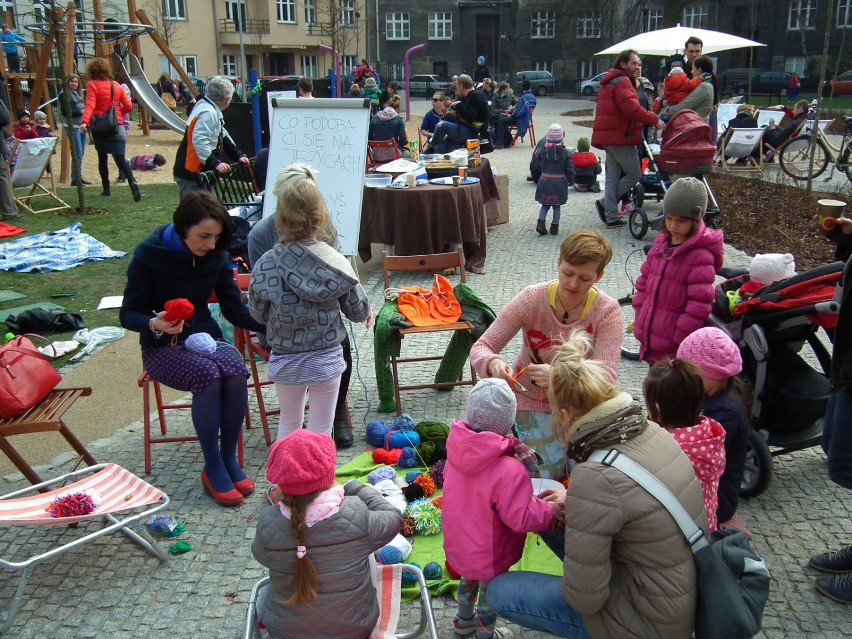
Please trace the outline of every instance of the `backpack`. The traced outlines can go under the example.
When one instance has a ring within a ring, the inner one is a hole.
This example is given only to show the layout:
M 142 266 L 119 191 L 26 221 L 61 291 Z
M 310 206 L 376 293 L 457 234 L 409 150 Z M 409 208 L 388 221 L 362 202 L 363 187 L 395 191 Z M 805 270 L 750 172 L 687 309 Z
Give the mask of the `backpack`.
M 660 170 L 666 173 L 672 173 L 693 175 L 709 173 L 712 169 L 716 146 L 713 141 L 711 128 L 694 110 L 684 109 L 675 113 L 667 123 L 662 135 L 662 144 L 660 153 L 654 157 L 655 163 Z
M 247 273 L 251 272 L 248 247 L 248 237 L 251 230 L 251 225 L 247 220 L 241 217 L 231 216 L 231 219 L 234 225 L 234 229 L 228 249 L 228 253 L 230 258 L 238 272 Z

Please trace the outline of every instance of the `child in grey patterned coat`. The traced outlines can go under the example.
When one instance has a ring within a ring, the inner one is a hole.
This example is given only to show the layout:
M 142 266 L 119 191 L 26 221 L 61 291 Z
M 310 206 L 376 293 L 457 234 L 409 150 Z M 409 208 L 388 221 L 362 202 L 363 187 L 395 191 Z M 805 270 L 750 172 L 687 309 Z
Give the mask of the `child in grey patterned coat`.
M 266 339 L 270 347 L 269 378 L 275 383 L 281 412 L 277 438 L 282 438 L 303 427 L 306 393 L 311 393 L 307 428 L 314 432 L 331 434 L 341 375 L 345 368 L 341 344 L 347 333 L 339 313 L 356 322 L 372 323 L 372 314 L 367 296 L 348 260 L 331 246 L 320 240 L 330 223 L 322 194 L 313 179 L 282 179 L 283 170 L 272 189 L 277 199 L 276 226 L 280 234 L 280 242 L 259 259 L 253 267 L 249 290 L 249 309 L 254 318 L 262 318 L 267 327 Z

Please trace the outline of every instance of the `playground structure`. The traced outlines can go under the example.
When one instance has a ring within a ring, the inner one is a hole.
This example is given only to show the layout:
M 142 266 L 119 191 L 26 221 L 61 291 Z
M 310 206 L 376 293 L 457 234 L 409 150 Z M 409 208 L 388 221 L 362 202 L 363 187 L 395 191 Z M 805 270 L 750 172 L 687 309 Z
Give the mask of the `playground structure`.
M 140 117 L 143 135 L 149 135 L 148 114 L 173 131 L 183 134 L 186 129 L 186 122 L 167 107 L 148 81 L 139 62 L 140 50 L 138 38 L 143 35 L 151 37 L 194 96 L 198 96 L 198 90 L 168 46 L 153 26 L 144 11 L 136 8 L 135 0 L 128 0 L 128 15 L 136 18 L 138 22 L 120 23 L 113 20 L 103 20 L 100 0 L 93 0 L 94 21 L 76 21 L 77 6 L 70 1 L 63 13 L 56 12 L 53 20 L 40 22 L 27 27 L 32 33 L 35 46 L 27 46 L 28 67 L 35 73 L 8 73 L 7 86 L 12 114 L 22 107 L 32 112 L 52 102 L 49 82 L 62 82 L 48 76 L 56 40 L 60 40 L 59 46 L 65 54 L 62 59 L 63 77 L 74 72 L 75 58 L 73 54 L 78 37 L 94 40 L 95 56 L 114 60 L 117 76 L 131 87 L 134 97 L 140 105 Z M 51 108 L 46 112 L 52 128 L 59 129 L 62 142 L 61 153 L 60 182 L 67 182 L 70 175 L 70 142 L 63 127 L 57 126 Z M 29 104 L 25 105 L 21 84 L 22 80 L 32 86 Z

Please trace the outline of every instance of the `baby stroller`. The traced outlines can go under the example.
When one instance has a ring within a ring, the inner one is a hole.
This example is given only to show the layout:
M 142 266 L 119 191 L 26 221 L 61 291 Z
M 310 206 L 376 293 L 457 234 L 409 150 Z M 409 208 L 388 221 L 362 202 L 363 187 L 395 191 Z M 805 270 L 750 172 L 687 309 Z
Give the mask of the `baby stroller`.
M 705 178 L 706 174 L 712 171 L 713 157 L 716 152 L 710 127 L 694 111 L 685 109 L 674 114 L 670 119 L 662 135 L 662 146 L 650 145 L 644 135 L 642 143 L 643 155 L 643 169 L 639 184 L 633 190 L 630 196 L 634 204 L 628 220 L 628 229 L 634 239 L 642 239 L 650 227 L 658 231 L 665 219 L 662 210 L 651 218 L 642 206 L 650 194 L 660 202 L 671 183 L 670 174 L 693 176 L 705 183 L 708 194 L 708 206 L 704 219 L 706 225 L 715 228 L 715 219 L 721 211 Z
M 830 389 L 828 380 L 831 358 L 828 348 L 818 334 L 820 326 L 831 336 L 839 311 L 839 285 L 844 266 L 842 261 L 809 270 L 760 289 L 747 299 L 740 302 L 737 292 L 749 279 L 747 273 L 718 284 L 709 323 L 725 331 L 739 345 L 743 361 L 743 378 L 750 383 L 753 393 L 749 411 L 752 426 L 740 494 L 746 497 L 756 496 L 765 491 L 772 477 L 772 457 L 811 447 L 819 443 Z

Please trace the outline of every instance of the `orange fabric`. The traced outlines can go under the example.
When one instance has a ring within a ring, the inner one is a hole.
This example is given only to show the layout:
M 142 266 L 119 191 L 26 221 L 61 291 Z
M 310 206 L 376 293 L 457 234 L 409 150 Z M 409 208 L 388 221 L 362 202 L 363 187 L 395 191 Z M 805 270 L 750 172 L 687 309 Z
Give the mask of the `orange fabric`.
M 185 169 L 192 173 L 199 173 L 204 165 L 204 161 L 199 157 L 192 143 L 194 129 L 198 121 L 197 118 L 193 118 L 189 123 L 186 135 L 186 158 L 184 164 Z
M 106 113 L 111 105 L 110 98 L 110 85 L 112 82 L 112 95 L 119 123 L 121 123 L 121 115 L 128 113 L 132 110 L 132 103 L 122 88 L 120 84 L 112 80 L 90 80 L 86 87 L 86 99 L 84 112 L 82 118 L 82 123 L 88 126 L 93 115 L 102 115 Z
M 415 286 L 400 287 L 406 292 L 400 293 L 397 302 L 397 309 L 415 326 L 431 326 L 447 324 L 451 324 L 458 321 L 462 314 L 461 306 L 454 294 L 452 284 L 443 276 L 436 273 L 431 291 Z

